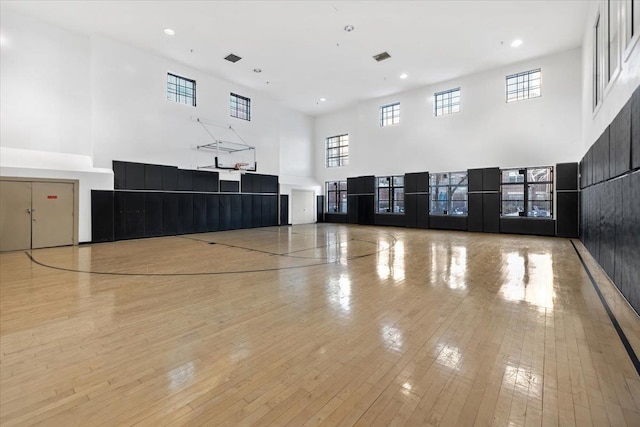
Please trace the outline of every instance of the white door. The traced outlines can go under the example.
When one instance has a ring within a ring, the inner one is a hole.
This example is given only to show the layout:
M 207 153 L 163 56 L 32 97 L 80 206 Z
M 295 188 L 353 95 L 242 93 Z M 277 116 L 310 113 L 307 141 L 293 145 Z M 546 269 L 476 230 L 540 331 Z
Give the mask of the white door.
M 292 190 L 291 197 L 291 222 L 293 225 L 298 224 L 316 223 L 315 206 L 315 194 L 313 191 L 299 190 Z

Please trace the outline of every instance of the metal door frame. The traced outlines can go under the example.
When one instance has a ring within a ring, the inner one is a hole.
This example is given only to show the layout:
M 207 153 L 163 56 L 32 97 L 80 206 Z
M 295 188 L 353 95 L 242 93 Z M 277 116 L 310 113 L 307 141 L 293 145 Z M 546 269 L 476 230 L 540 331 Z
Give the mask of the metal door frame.
M 64 183 L 73 185 L 73 246 L 78 245 L 79 239 L 79 180 L 75 179 L 63 179 L 45 178 L 23 177 L 0 176 L 0 181 L 12 181 L 38 183 Z

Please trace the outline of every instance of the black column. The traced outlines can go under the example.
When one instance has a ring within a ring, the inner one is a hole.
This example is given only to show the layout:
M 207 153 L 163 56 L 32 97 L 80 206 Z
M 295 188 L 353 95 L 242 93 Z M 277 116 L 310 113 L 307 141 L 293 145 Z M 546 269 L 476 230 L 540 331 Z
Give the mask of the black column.
M 557 212 L 556 216 L 557 220 L 556 225 L 556 236 L 561 237 L 574 238 L 578 237 L 579 220 L 578 215 L 579 194 L 578 187 L 578 163 L 563 163 L 556 165 L 556 190 Z

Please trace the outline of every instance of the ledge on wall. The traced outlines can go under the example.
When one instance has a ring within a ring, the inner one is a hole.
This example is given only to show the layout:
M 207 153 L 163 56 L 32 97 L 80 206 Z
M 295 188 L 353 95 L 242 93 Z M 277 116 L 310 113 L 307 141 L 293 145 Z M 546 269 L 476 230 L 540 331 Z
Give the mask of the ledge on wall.
M 110 169 L 100 168 L 94 168 L 91 156 L 66 153 L 48 152 L 43 151 L 22 149 L 7 147 L 0 147 L 0 167 L 4 168 L 61 171 L 89 172 L 101 174 L 114 174 Z

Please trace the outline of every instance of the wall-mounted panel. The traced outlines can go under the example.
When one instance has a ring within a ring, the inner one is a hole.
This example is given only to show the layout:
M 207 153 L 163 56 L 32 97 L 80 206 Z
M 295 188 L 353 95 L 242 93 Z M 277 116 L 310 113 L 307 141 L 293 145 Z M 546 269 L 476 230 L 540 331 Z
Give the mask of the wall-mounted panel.
M 487 168 L 483 169 L 483 191 L 500 191 L 500 170 L 497 166 L 492 168 Z
M 230 216 L 230 229 L 238 229 L 242 228 L 242 208 L 243 210 L 242 202 L 242 198 L 241 194 L 230 194 L 231 209 Z
M 145 229 L 144 233 L 145 237 L 155 237 L 163 235 L 162 219 L 163 217 L 163 200 L 162 193 L 158 192 L 151 192 L 145 194 L 145 214 L 144 219 Z
M 262 214 L 260 226 L 263 227 L 269 226 L 270 210 L 269 196 L 261 196 L 260 200 L 261 206 L 261 212 Z
M 193 196 L 193 224 L 194 232 L 206 232 L 207 230 L 206 198 L 206 195 L 201 193 L 191 195 Z
M 162 210 L 162 225 L 163 235 L 174 235 L 178 233 L 178 194 L 174 193 L 162 193 L 162 200 L 163 205 Z
M 417 201 L 416 214 L 417 228 L 425 229 L 429 228 L 429 194 L 419 194 L 417 197 Z
M 126 174 L 126 189 L 133 190 L 145 190 L 145 164 L 140 163 L 125 162 Z
M 219 197 L 219 230 L 229 230 L 231 221 L 230 216 L 231 218 L 231 204 L 230 195 L 226 194 L 221 194 Z
M 178 169 L 178 191 L 193 191 L 193 181 L 192 170 L 188 170 Z
M 218 231 L 219 225 L 219 194 L 206 194 L 206 207 L 207 227 L 207 231 L 211 232 Z
M 194 170 L 192 173 L 192 185 L 193 191 L 200 192 L 206 192 L 208 187 L 207 182 L 209 176 L 209 172 L 198 170 Z
M 241 220 L 242 228 L 252 228 L 253 200 L 253 196 L 250 194 L 241 194 L 242 202 L 242 207 Z
M 500 232 L 500 193 L 484 193 L 482 205 L 483 213 L 483 232 L 487 232 L 496 233 Z
M 316 222 L 320 223 L 325 221 L 324 220 L 324 214 L 325 200 L 324 195 L 317 195 L 316 198 Z
M 405 194 L 405 226 L 411 228 L 417 228 L 417 221 L 418 209 L 417 205 L 418 195 L 416 194 Z M 405 183 L 407 182 L 405 177 Z
M 467 216 L 440 215 L 429 215 L 429 228 L 432 229 L 448 230 L 467 231 Z
M 263 196 L 254 194 L 252 197 L 252 207 L 251 214 L 252 212 L 251 225 L 253 227 L 261 227 L 262 221 L 262 204 L 261 200 Z
M 560 164 L 556 164 L 555 168 L 556 176 L 555 174 L 556 182 L 556 190 L 561 191 L 578 190 L 578 163 L 562 163 Z
M 502 233 L 531 235 L 548 236 L 555 236 L 555 220 L 524 218 L 500 218 L 500 232 Z
M 144 164 L 144 188 L 148 190 L 163 190 L 163 185 L 162 178 L 163 166 L 150 164 Z
M 390 226 L 405 227 L 405 215 L 399 214 L 374 214 L 374 221 L 375 225 L 384 226 Z
M 178 194 L 178 225 L 177 230 L 178 234 L 188 234 L 194 232 L 193 211 L 193 198 L 192 194 Z
M 483 232 L 483 193 L 469 193 L 468 196 L 468 218 L 467 223 L 468 231 L 477 232 Z
M 238 193 L 240 189 L 240 182 L 238 181 L 225 180 L 221 180 L 219 181 L 220 187 L 220 192 L 234 193 Z
M 126 231 L 126 193 L 122 191 L 114 192 L 114 240 L 121 240 L 127 238 Z
M 467 171 L 468 175 L 468 192 L 479 192 L 483 191 L 483 177 L 484 173 L 483 169 L 470 169 Z
M 280 195 L 280 211 L 279 224 L 282 225 L 287 225 L 289 224 L 288 213 L 289 209 L 288 204 L 288 200 L 289 196 L 287 195 Z
M 418 173 L 405 173 L 404 178 L 404 188 L 405 194 L 410 193 L 415 193 L 419 190 L 417 190 L 418 186 Z
M 640 85 L 635 91 L 632 97 L 631 106 L 631 135 L 632 169 L 640 168 Z
M 619 176 L 625 173 L 630 169 L 631 163 L 631 102 L 629 101 L 621 110 L 613 121 L 610 126 L 610 145 L 611 149 L 610 154 L 614 162 L 614 169 L 610 171 L 612 177 Z
M 91 216 L 92 242 L 106 242 L 114 240 L 114 191 L 91 190 Z
M 557 225 L 556 235 L 559 237 L 572 238 L 578 237 L 578 228 L 579 220 L 578 215 L 579 209 L 579 192 L 575 191 L 565 191 L 557 193 Z
M 162 166 L 162 189 L 165 191 L 174 191 L 178 190 L 178 168 L 171 166 Z
M 334 213 L 326 213 L 324 217 L 324 221 L 328 223 L 347 223 L 347 218 L 346 214 Z
M 126 189 L 126 162 L 118 161 L 113 160 L 112 164 L 114 175 L 114 189 Z
M 126 208 L 125 219 L 125 226 L 126 238 L 128 239 L 144 237 L 145 229 L 145 194 L 141 192 L 125 192 L 125 204 Z

